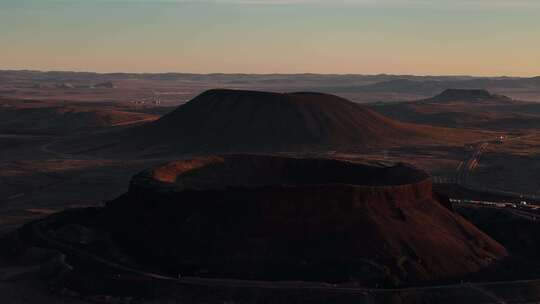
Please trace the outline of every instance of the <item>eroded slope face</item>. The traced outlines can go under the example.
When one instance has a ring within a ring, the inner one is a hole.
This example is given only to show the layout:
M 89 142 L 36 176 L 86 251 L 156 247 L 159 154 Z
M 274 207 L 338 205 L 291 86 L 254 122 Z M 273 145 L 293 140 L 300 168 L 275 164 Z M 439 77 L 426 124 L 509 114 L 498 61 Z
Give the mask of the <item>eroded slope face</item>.
M 434 198 L 429 177 L 423 172 L 407 166 L 377 167 L 323 159 L 301 159 L 265 156 L 227 156 L 199 158 L 175 162 L 139 174 L 132 181 L 130 191 L 108 205 L 105 211 L 107 224 L 116 240 L 131 254 L 148 267 L 157 268 L 166 272 L 205 276 L 279 280 L 351 281 L 367 284 L 395 284 L 455 279 L 489 266 L 506 255 L 505 249 L 462 218 L 448 210 Z

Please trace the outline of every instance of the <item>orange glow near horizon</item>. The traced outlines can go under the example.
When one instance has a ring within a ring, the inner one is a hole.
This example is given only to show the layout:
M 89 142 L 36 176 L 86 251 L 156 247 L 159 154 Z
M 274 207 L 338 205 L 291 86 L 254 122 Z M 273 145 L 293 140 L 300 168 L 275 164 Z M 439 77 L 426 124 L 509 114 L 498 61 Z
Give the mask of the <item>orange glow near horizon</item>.
M 460 0 L 453 4 L 437 1 L 412 1 L 413 5 L 396 0 L 370 1 L 282 1 L 273 5 L 263 1 L 154 1 L 136 0 L 50 1 L 25 0 L 20 3 L 0 4 L 0 38 L 3 42 L 0 69 L 66 70 L 108 72 L 283 73 L 390 74 L 508 76 L 535 76 L 540 74 L 540 39 L 540 6 L 531 1 L 506 1 Z

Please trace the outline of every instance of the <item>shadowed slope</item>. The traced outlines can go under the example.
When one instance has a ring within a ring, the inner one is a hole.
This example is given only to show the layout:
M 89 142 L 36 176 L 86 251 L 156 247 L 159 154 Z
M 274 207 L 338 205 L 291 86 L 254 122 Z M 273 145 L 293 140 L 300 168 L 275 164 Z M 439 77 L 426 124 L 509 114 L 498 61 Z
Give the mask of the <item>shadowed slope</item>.
M 210 154 L 214 153 L 283 152 L 359 151 L 366 148 L 424 144 L 451 144 L 477 140 L 484 135 L 479 132 L 474 132 L 430 127 L 398 122 L 378 114 L 363 106 L 333 95 L 314 93 L 277 93 L 231 90 L 211 90 L 201 94 L 192 100 L 154 122 L 119 132 L 91 138 L 84 142 L 76 140 L 68 145 L 83 151 L 113 152 L 125 154 L 133 152 L 152 156 L 167 154 L 196 153 Z
M 302 159 L 264 156 L 232 155 L 198 158 L 173 162 L 136 175 L 132 180 L 129 192 L 109 204 L 105 210 L 107 226 L 121 245 L 142 263 L 168 272 L 198 275 L 205 272 L 210 276 L 285 280 L 354 281 L 370 284 L 391 284 L 421 282 L 459 278 L 489 266 L 506 255 L 505 249 L 465 220 L 442 205 L 433 194 L 431 181 L 426 173 L 404 165 L 381 167 L 324 159 Z
M 163 142 L 172 143 L 183 151 L 219 151 L 223 152 L 252 151 L 289 151 L 317 149 L 359 148 L 433 139 L 437 136 L 437 130 L 397 122 L 380 115 L 362 106 L 336 96 L 316 93 L 293 93 L 287 94 L 247 91 L 223 90 L 209 90 L 152 124 L 142 127 L 137 131 L 151 142 Z

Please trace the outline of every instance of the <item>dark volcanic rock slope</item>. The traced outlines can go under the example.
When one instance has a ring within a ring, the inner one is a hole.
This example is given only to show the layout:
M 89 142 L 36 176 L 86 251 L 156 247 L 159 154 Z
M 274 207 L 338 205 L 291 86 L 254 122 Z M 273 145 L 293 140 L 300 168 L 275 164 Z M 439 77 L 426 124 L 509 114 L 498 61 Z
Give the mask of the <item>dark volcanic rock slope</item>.
M 146 145 L 172 145 L 181 151 L 192 152 L 233 152 L 317 150 L 322 149 L 357 148 L 433 138 L 435 133 L 430 129 L 397 122 L 382 116 L 362 106 L 336 96 L 316 93 L 294 93 L 286 94 L 250 91 L 222 90 L 209 90 L 152 124 L 147 125 L 136 130 L 137 138 L 146 138 Z
M 232 153 L 256 153 L 291 152 L 295 153 L 337 151 L 361 151 L 367 148 L 376 148 L 406 145 L 461 144 L 483 138 L 486 134 L 461 130 L 431 127 L 399 122 L 376 113 L 366 107 L 336 96 L 318 93 L 277 93 L 231 90 L 211 90 L 201 94 L 192 100 L 154 122 L 118 132 L 98 135 L 66 142 L 61 149 L 96 153 L 120 155 L 124 156 L 132 154 L 155 157 L 166 155 Z
M 488 267 L 506 255 L 505 249 L 461 217 L 444 207 L 433 194 L 431 181 L 426 173 L 406 166 L 376 167 L 333 160 L 288 158 L 264 156 L 227 156 L 199 158 L 175 162 L 141 173 L 133 178 L 129 192 L 109 204 L 105 210 L 105 224 L 122 247 L 147 266 L 174 274 L 278 280 L 354 281 L 368 285 L 408 283 L 455 279 Z

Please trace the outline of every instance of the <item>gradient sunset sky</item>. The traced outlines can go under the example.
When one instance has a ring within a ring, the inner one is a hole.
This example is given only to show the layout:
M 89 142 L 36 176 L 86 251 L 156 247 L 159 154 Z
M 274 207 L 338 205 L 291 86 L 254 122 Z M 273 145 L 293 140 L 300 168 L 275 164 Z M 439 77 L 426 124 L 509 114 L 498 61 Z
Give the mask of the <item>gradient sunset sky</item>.
M 191 0 L 0 0 L 0 69 L 77 70 L 81 71 L 170 72 L 319 73 L 390 74 L 450 74 L 527 76 L 540 75 L 540 0 Z

